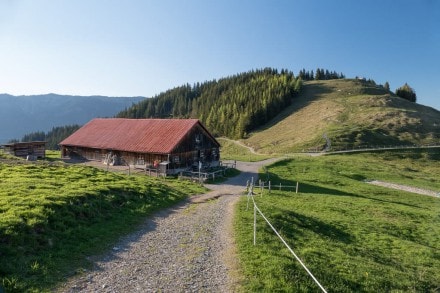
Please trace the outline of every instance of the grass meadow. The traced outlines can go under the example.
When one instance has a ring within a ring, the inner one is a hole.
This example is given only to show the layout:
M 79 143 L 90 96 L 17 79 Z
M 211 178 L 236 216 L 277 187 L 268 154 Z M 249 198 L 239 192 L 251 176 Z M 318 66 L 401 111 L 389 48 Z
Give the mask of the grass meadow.
M 0 293 L 3 289 L 7 292 L 42 292 L 49 291 L 59 282 L 90 267 L 91 263 L 87 260 L 87 256 L 99 253 L 112 247 L 120 236 L 130 232 L 148 215 L 154 211 L 172 205 L 190 195 L 203 192 L 204 188 L 186 181 L 152 178 L 145 176 L 131 176 L 103 171 L 92 167 L 67 165 L 56 161 L 56 157 L 49 156 L 46 162 L 29 163 L 0 155 L 4 158 L 0 162 Z
M 221 156 L 222 160 L 232 160 L 252 162 L 261 161 L 273 157 L 270 155 L 265 155 L 255 154 L 251 153 L 248 149 L 230 140 L 221 138 L 217 138 L 221 145 Z
M 299 194 L 292 190 L 280 191 L 275 188 L 269 193 L 267 189 L 261 194 L 257 188 L 255 198 L 258 206 L 328 292 L 440 292 L 440 198 L 410 193 L 367 184 L 364 180 L 375 179 L 425 188 L 440 192 L 440 155 L 438 150 L 418 152 L 388 152 L 372 154 L 336 155 L 317 157 L 297 157 L 278 162 L 267 168 L 272 185 L 294 185 L 299 181 Z M 240 264 L 243 274 L 243 292 L 320 292 L 319 288 L 264 221 L 261 216 L 257 216 L 257 245 L 253 246 L 253 208 L 246 209 L 248 198 L 242 197 L 236 209 L 236 215 L 234 224 Z M 266 174 L 262 174 L 261 178 L 266 178 Z

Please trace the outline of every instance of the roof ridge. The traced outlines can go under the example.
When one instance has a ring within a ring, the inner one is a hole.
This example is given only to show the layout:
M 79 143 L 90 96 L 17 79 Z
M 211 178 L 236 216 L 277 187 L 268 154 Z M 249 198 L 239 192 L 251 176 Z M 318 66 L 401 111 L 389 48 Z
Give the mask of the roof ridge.
M 202 124 L 199 119 L 189 118 L 191 119 L 170 118 L 162 119 L 158 118 L 150 119 L 118 118 L 94 118 L 70 136 L 61 142 L 60 145 L 81 146 L 96 149 L 116 149 L 122 151 L 129 151 L 149 153 L 168 153 L 172 152 L 190 130 L 198 124 L 213 138 Z

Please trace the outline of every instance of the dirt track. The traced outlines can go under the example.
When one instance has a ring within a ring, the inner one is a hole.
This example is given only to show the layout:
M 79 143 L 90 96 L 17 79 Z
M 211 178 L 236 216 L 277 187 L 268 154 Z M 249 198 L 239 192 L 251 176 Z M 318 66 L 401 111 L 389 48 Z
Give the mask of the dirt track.
M 90 257 L 94 265 L 93 270 L 87 272 L 68 281 L 60 287 L 59 292 L 195 292 L 203 291 L 214 292 L 230 292 L 235 291 L 238 276 L 236 262 L 234 241 L 232 235 L 232 224 L 233 208 L 239 197 L 245 189 L 246 181 L 252 178 L 256 179 L 258 169 L 274 160 L 262 161 L 264 162 L 248 163 L 237 162 L 237 168 L 243 173 L 219 185 L 207 185 L 212 191 L 206 194 L 195 196 L 176 206 L 159 212 L 147 219 L 138 231 L 124 237 L 109 251 L 103 255 Z
M 440 196 L 440 193 L 430 190 L 413 187 L 405 185 L 397 184 L 386 182 L 375 180 L 367 182 L 367 183 L 371 184 L 390 188 L 419 194 L 431 196 L 438 197 Z

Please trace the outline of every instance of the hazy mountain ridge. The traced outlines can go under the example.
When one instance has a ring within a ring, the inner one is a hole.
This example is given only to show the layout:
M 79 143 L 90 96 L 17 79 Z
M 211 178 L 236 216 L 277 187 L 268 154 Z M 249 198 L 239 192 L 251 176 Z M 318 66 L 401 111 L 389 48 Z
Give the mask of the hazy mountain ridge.
M 0 132 L 0 142 L 3 143 L 11 139 L 19 139 L 26 134 L 37 131 L 48 131 L 53 127 L 74 124 L 83 124 L 96 117 L 112 117 L 123 109 L 139 102 L 146 97 L 118 97 L 96 96 L 81 96 L 50 94 L 43 95 L 15 96 L 7 94 L 0 94 Z

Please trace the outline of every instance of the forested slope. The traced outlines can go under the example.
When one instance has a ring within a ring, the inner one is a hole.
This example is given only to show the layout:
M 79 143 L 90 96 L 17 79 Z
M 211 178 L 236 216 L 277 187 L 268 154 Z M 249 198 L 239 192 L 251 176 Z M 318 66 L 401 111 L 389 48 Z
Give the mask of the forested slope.
M 160 94 L 150 99 L 145 100 L 119 113 L 116 117 L 135 118 L 199 118 L 215 136 L 226 136 L 234 138 L 241 138 L 254 129 L 263 125 L 282 111 L 286 106 L 290 105 L 301 89 L 302 80 L 294 76 L 292 72 L 285 70 L 279 72 L 275 69 L 267 68 L 260 70 L 255 70 L 216 80 L 177 87 Z
M 60 142 L 69 136 L 74 132 L 80 128 L 80 125 L 74 124 L 75 125 L 70 125 L 54 127 L 46 133 L 42 131 L 35 132 L 24 135 L 21 140 L 22 142 L 35 141 L 46 141 L 46 148 L 48 149 L 55 150 L 59 149 L 59 142 Z M 10 141 L 13 142 L 15 141 Z

